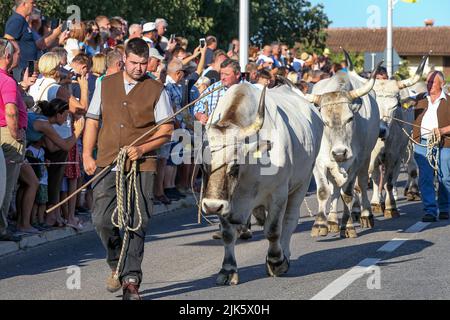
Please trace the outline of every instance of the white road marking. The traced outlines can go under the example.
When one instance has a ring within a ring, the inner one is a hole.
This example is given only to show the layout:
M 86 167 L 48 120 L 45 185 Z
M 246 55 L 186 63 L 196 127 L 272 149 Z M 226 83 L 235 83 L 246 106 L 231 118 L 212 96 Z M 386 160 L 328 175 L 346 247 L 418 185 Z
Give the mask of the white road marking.
M 428 221 L 427 223 L 423 222 L 419 221 L 421 222 L 418 222 L 406 230 L 405 233 L 415 233 L 420 232 L 427 227 L 430 223 Z
M 374 266 L 382 259 L 368 258 L 361 261 L 358 265 L 354 267 L 346 273 L 334 281 L 324 289 L 310 299 L 313 300 L 330 300 L 344 290 L 353 283 L 353 282 L 362 277 Z
M 387 252 L 389 253 L 394 251 L 409 239 L 403 239 L 395 238 L 387 243 L 377 250 L 377 252 Z
M 382 259 L 368 258 L 362 261 L 356 266 L 334 281 L 313 297 L 310 300 L 330 300 L 340 293 L 352 284 L 353 282 L 362 277 L 374 266 Z M 397 249 L 409 239 L 405 239 L 395 238 L 394 239 L 385 244 L 376 251 L 381 252 L 391 253 Z M 408 229 L 403 233 L 416 233 L 420 232 L 427 227 L 430 223 L 418 222 Z

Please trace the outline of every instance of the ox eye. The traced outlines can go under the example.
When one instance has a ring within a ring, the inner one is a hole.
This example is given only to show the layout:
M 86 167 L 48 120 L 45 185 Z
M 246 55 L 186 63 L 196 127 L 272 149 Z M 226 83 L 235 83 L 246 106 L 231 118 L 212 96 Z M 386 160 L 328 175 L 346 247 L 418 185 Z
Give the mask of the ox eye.
M 237 178 L 239 174 L 239 165 L 235 163 L 236 164 L 233 164 L 230 168 L 229 172 L 227 173 L 232 177 Z
M 346 123 L 348 124 L 352 122 L 354 119 L 354 117 L 352 117 L 348 119 Z

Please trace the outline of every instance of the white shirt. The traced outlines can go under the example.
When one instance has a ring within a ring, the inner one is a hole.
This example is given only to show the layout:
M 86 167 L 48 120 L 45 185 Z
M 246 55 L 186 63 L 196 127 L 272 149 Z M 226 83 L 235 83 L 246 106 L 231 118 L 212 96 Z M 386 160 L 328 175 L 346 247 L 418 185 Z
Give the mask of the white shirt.
M 421 125 L 422 129 L 421 130 L 421 134 L 422 138 L 427 139 L 430 135 L 432 130 L 436 128 L 439 128 L 439 124 L 438 120 L 437 111 L 441 102 L 443 99 L 447 100 L 447 96 L 443 90 L 439 98 L 433 103 L 432 104 L 431 97 L 427 95 L 428 103 L 428 108 L 423 117 Z
M 43 148 L 38 149 L 31 145 L 27 147 L 27 151 L 31 152 L 34 158 L 38 159 L 41 163 L 45 163 L 45 152 Z M 44 185 L 48 185 L 48 172 L 45 166 L 46 165 L 39 165 L 39 168 L 41 172 L 41 176 L 40 179 L 39 184 Z
M 153 40 L 149 39 L 151 38 L 145 37 L 143 35 L 142 39 L 148 44 L 150 48 L 154 48 L 155 46 Z
M 64 47 L 64 48 L 67 52 L 67 58 L 68 64 L 71 64 L 75 56 L 76 55 L 81 52 L 81 48 L 80 44 L 78 40 L 73 38 L 69 38 L 66 43 Z
M 274 60 L 270 57 L 266 56 L 263 54 L 262 54 L 258 57 L 257 62 L 258 62 L 262 64 L 263 63 L 274 63 Z
M 167 46 L 168 48 L 169 41 L 166 37 L 162 36 L 159 44 L 160 44 L 161 49 L 165 51 L 167 51 Z
M 56 98 L 58 91 L 60 87 L 54 78 L 50 78 L 44 77 L 37 79 L 35 83 L 29 88 L 29 93 L 37 104 L 38 101 L 50 101 Z

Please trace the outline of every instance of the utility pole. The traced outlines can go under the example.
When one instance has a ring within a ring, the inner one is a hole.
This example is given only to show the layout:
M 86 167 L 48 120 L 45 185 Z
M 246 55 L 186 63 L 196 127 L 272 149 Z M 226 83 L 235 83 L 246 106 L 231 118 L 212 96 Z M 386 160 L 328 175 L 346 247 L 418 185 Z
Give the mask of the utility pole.
M 239 29 L 240 37 L 239 35 L 240 45 L 240 61 L 241 71 L 245 73 L 245 68 L 248 63 L 249 38 L 249 0 L 240 0 L 240 16 Z
M 393 75 L 393 0 L 388 0 L 388 5 L 387 26 L 387 51 L 386 64 L 389 78 L 390 80 Z

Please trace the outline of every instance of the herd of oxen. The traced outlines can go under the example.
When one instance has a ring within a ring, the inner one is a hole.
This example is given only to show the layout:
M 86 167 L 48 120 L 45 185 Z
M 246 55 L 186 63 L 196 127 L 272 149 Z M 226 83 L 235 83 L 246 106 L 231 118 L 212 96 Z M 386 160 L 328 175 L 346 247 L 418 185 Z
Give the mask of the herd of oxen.
M 311 94 L 305 95 L 287 80 L 283 84 L 271 89 L 260 89 L 247 83 L 232 86 L 221 99 L 207 126 L 206 134 L 210 161 L 203 166 L 205 191 L 201 206 L 205 213 L 217 215 L 220 220 L 225 253 L 223 263 L 217 279 L 217 285 L 237 284 L 239 280 L 235 249 L 239 228 L 247 223 L 252 214 L 263 229 L 269 244 L 265 266 L 269 276 L 278 276 L 288 272 L 289 266 L 291 237 L 298 224 L 300 209 L 313 176 L 317 186 L 318 212 L 311 233 L 312 237 L 327 236 L 329 232 L 352 238 L 357 236 L 353 222 L 358 218 L 362 228 L 374 228 L 374 214 L 384 214 L 388 218 L 399 216 L 394 193 L 402 162 L 408 165 L 410 180 L 407 185 L 409 199 L 417 200 L 417 170 L 411 152 L 411 147 L 407 133 L 411 133 L 414 116 L 413 108 L 403 108 L 402 104 L 412 97 L 408 88 L 414 87 L 417 93 L 426 91 L 426 86 L 420 81 L 428 56 L 424 57 L 414 77 L 403 81 L 389 80 L 376 80 L 376 68 L 369 79 L 362 78 L 355 71 L 349 57 L 345 51 L 349 66 L 348 72 L 340 72 L 331 78 L 322 80 L 315 85 Z M 4 194 L 5 169 L 3 155 L 0 148 L 0 204 Z M 342 199 L 344 210 L 339 225 L 338 200 Z M 373 183 L 373 195 L 370 201 L 367 192 L 370 177 Z M 380 196 L 381 190 L 385 190 L 384 204 Z M 265 157 L 269 160 L 269 166 L 261 161 Z M 238 159 L 243 153 L 245 161 Z
M 231 87 L 221 99 L 207 126 L 206 135 L 210 153 L 210 163 L 204 166 L 206 187 L 201 207 L 205 213 L 217 215 L 221 223 L 222 237 L 225 250 L 223 264 L 217 278 L 218 285 L 235 284 L 239 283 L 238 270 L 235 255 L 235 245 L 241 225 L 245 225 L 252 214 L 263 229 L 269 245 L 265 266 L 268 276 L 278 276 L 287 272 L 289 267 L 291 237 L 298 224 L 301 206 L 313 176 L 317 186 L 318 211 L 311 233 L 313 237 L 326 236 L 330 233 L 340 233 L 341 237 L 353 238 L 358 236 L 353 223 L 358 219 L 362 228 L 374 228 L 374 215 L 384 214 L 386 218 L 393 218 L 399 215 L 396 203 L 396 183 L 403 163 L 409 167 L 408 200 L 420 200 L 417 185 L 417 171 L 408 134 L 411 134 L 414 112 L 413 108 L 405 108 L 404 104 L 413 100 L 411 92 L 426 93 L 426 86 L 421 80 L 428 56 L 424 57 L 413 77 L 404 81 L 376 79 L 377 66 L 369 79 L 362 78 L 355 71 L 349 56 L 344 50 L 349 65 L 348 72 L 340 72 L 315 84 L 311 94 L 304 94 L 286 80 L 280 85 L 271 89 L 260 89 L 245 83 Z M 342 199 L 344 211 L 340 220 L 338 216 L 338 199 Z M 370 177 L 373 183 L 373 195 L 370 201 L 367 192 Z M 275 171 L 267 170 L 267 164 L 252 158 L 262 160 L 265 155 L 270 161 L 270 165 Z M 240 160 L 243 152 L 248 162 Z M 385 191 L 384 201 L 380 196 Z

